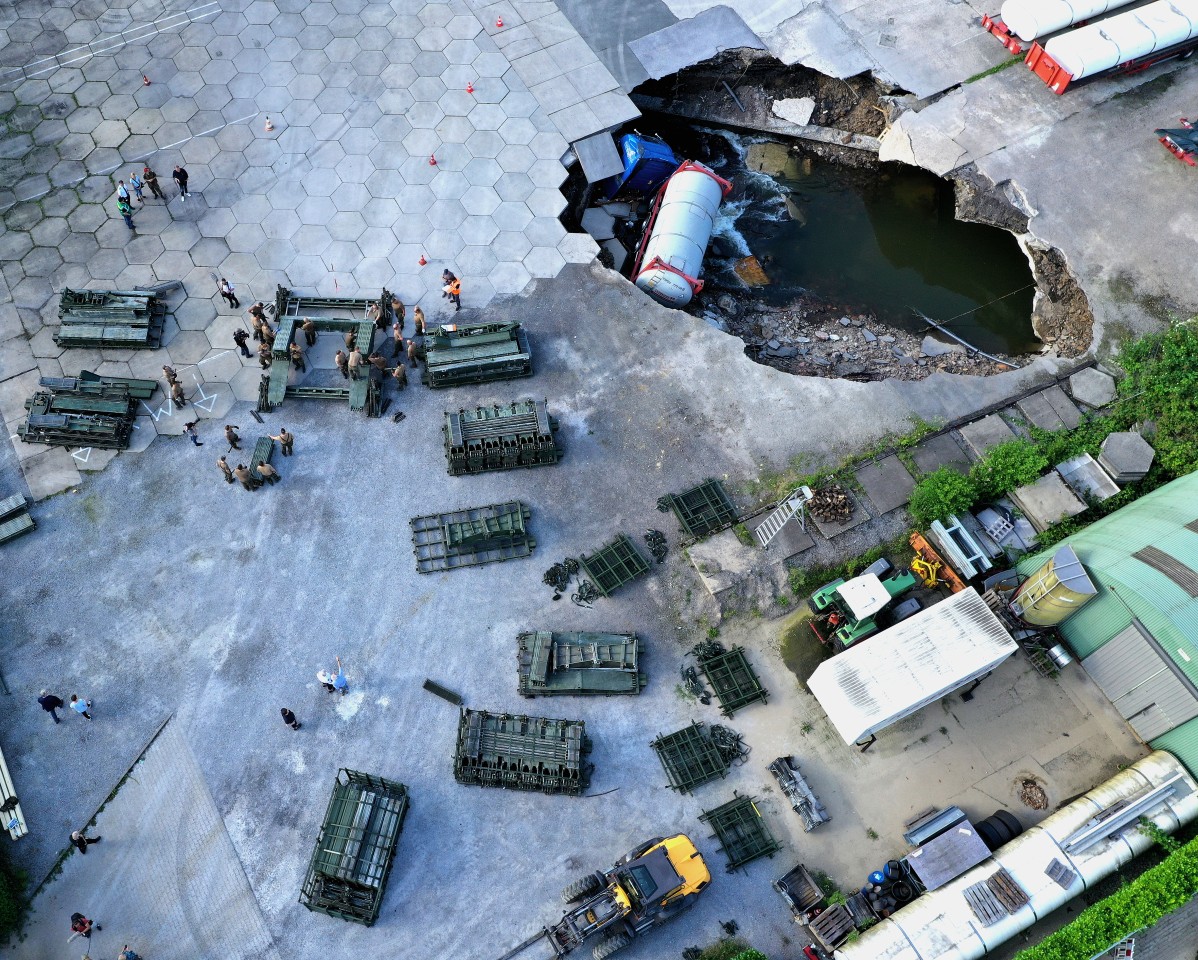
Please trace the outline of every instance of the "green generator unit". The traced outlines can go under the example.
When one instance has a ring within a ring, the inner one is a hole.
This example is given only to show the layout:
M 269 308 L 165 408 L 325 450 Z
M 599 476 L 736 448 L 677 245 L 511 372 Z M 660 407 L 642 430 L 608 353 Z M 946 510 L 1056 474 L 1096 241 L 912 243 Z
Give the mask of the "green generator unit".
M 299 902 L 310 910 L 369 926 L 377 919 L 398 842 L 409 807 L 408 791 L 406 785 L 365 773 L 342 768 L 335 781 L 333 791 L 303 885 Z

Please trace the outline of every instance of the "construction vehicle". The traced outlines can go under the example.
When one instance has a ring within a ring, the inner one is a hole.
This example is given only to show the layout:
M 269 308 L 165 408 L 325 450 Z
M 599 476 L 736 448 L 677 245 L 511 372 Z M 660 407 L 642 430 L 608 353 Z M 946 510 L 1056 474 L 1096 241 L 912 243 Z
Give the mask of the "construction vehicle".
M 819 588 L 809 600 L 814 617 L 809 621 L 813 631 L 822 643 L 830 643 L 838 649 L 845 649 L 879 631 L 883 627 L 878 621 L 879 616 L 893 606 L 896 600 L 912 590 L 920 580 L 908 570 L 893 573 L 893 566 L 882 558 L 873 564 L 860 575 L 849 580 L 838 579 Z M 885 580 L 881 576 L 892 573 Z
M 697 897 L 710 883 L 711 876 L 705 861 L 687 835 L 679 834 L 669 838 L 656 838 L 640 845 L 618 860 L 610 870 L 585 875 L 567 886 L 562 893 L 564 903 L 574 904 L 556 924 L 546 927 L 504 955 L 499 960 L 509 960 L 541 940 L 547 939 L 557 958 L 566 955 L 597 934 L 603 934 L 592 950 L 593 960 L 605 960 L 628 945 L 635 937 L 671 919 L 691 907 Z

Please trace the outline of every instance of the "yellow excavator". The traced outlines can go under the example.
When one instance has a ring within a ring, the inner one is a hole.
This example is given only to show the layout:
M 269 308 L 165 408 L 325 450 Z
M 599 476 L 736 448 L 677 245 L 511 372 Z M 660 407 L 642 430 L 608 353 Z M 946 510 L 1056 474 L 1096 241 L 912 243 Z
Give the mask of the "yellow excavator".
M 640 845 L 618 860 L 611 869 L 585 875 L 566 887 L 562 894 L 563 901 L 573 905 L 557 923 L 546 927 L 505 954 L 500 960 L 509 960 L 546 937 L 558 958 L 563 957 L 595 935 L 603 933 L 591 952 L 594 960 L 605 960 L 628 945 L 635 937 L 663 923 L 689 908 L 712 880 L 707 865 L 691 840 L 684 834 L 666 838 L 656 838 Z

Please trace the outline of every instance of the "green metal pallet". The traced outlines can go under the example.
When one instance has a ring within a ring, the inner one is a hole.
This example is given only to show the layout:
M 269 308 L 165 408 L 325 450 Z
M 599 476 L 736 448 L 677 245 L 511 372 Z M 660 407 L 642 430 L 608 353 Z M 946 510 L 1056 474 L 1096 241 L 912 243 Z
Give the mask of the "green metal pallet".
M 728 860 L 726 871 L 732 872 L 763 856 L 771 857 L 782 847 L 768 829 L 756 805 L 754 798 L 738 796 L 734 792 L 734 799 L 712 810 L 703 812 L 700 816 L 700 821 L 710 824 Z
M 270 463 L 273 454 L 274 442 L 271 437 L 266 436 L 257 438 L 254 449 L 248 468 L 251 475 L 257 477 L 256 471 L 258 466 L 263 463 Z
M 54 338 L 56 344 L 65 348 L 100 348 L 155 349 L 159 346 L 166 313 L 166 305 L 149 291 L 108 291 L 74 290 L 66 288 L 60 296 L 59 315 L 61 324 Z
M 80 395 L 72 393 L 58 393 L 38 392 L 24 404 L 26 409 L 39 414 L 60 413 L 86 414 L 100 417 L 115 418 L 130 418 L 135 416 L 135 402 L 126 393 L 121 397 Z
M 705 783 L 726 777 L 730 765 L 709 737 L 703 723 L 693 721 L 691 725 L 669 735 L 660 735 L 650 744 L 657 753 L 670 782 L 670 787 L 684 794 Z
M 526 529 L 531 510 L 518 500 L 504 503 L 414 518 L 410 521 L 418 573 L 449 570 L 530 556 L 537 544 Z
M 72 393 L 81 395 L 115 397 L 127 396 L 139 400 L 149 399 L 157 389 L 158 381 L 141 379 L 103 376 L 84 370 L 76 377 L 41 377 L 39 384 L 58 394 Z
M 421 378 L 424 384 L 435 389 L 465 384 L 517 378 L 532 375 L 531 355 L 527 336 L 520 324 L 512 322 L 465 325 L 447 325 L 430 329 L 426 337 L 425 368 Z
M 28 505 L 23 495 L 19 494 L 14 494 L 0 501 L 0 544 L 33 530 L 36 525 L 33 519 L 28 512 Z
M 673 511 L 686 535 L 693 537 L 702 537 L 733 525 L 737 522 L 737 513 L 719 480 L 709 479 L 679 495 L 667 494 L 658 501 L 659 509 Z
M 404 784 L 352 770 L 342 769 L 336 778 L 332 794 L 301 891 L 300 902 L 310 910 L 369 926 L 377 919 L 398 842 L 410 804 L 407 788 Z
M 756 702 L 768 702 L 768 692 L 764 689 L 746 657 L 742 647 L 736 647 L 707 658 L 699 657 L 699 665 L 720 702 L 722 714 L 731 718 L 737 710 Z
M 614 541 L 590 556 L 585 555 L 579 556 L 579 564 L 602 595 L 608 597 L 621 586 L 630 582 L 647 573 L 651 567 L 638 551 L 630 539 L 625 534 L 619 534 Z
M 555 464 L 561 458 L 561 452 L 553 435 L 558 423 L 548 414 L 547 401 L 527 399 L 509 404 L 444 413 L 443 435 L 449 475 L 459 475 Z
M 518 691 L 524 697 L 563 695 L 637 695 L 645 684 L 646 676 L 638 670 L 639 644 L 636 634 L 568 633 L 531 632 L 519 635 L 517 642 Z
M 492 713 L 463 708 L 461 712 L 454 756 L 454 777 L 463 784 L 578 796 L 584 792 L 589 782 L 590 764 L 583 759 L 590 749 L 583 721 L 575 721 Z
M 18 434 L 24 442 L 71 447 L 95 447 L 109 449 L 123 449 L 128 446 L 132 420 L 121 420 L 74 414 L 37 414 L 31 413 L 23 424 L 18 426 Z

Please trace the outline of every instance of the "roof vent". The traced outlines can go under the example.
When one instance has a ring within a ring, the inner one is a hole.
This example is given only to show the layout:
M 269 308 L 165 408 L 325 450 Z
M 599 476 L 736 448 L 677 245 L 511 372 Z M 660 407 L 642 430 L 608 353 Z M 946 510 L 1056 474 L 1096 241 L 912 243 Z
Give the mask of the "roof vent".
M 1198 573 L 1175 558 L 1156 547 L 1148 546 L 1134 553 L 1134 557 L 1164 575 L 1182 589 L 1189 597 L 1198 599 Z

